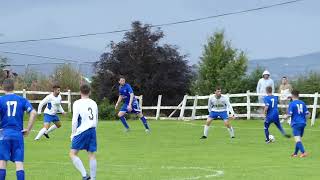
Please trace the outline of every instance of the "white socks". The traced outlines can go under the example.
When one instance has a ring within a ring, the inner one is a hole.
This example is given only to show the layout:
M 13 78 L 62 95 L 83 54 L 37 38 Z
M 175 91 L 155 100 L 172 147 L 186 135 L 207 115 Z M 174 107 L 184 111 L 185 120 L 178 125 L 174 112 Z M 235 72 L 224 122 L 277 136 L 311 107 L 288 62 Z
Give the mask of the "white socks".
M 86 171 L 81 160 L 80 159 L 80 158 L 75 156 L 75 157 L 72 158 L 72 161 L 77 170 L 81 173 L 82 177 L 86 177 L 87 175 Z
M 204 136 L 208 137 L 206 136 L 208 136 L 209 126 L 205 125 L 204 128 Z
M 94 160 L 90 160 L 90 172 L 91 180 L 96 180 L 96 175 L 97 163 L 96 159 L 92 159 Z
M 57 127 L 54 123 L 45 133 L 47 134 L 56 129 L 57 129 Z
M 234 130 L 232 126 L 229 128 L 227 128 L 231 137 L 234 137 Z
M 40 138 L 47 130 L 46 128 L 42 128 L 39 132 L 35 139 L 35 140 L 39 140 Z

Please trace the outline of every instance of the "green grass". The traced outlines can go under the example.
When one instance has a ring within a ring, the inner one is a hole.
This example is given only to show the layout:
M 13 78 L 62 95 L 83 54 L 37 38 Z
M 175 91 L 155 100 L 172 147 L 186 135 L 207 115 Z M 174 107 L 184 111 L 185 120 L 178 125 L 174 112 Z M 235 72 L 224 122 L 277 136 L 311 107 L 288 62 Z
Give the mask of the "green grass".
M 271 126 L 271 132 L 276 138 L 276 142 L 271 144 L 264 144 L 263 121 L 232 121 L 236 134 L 236 139 L 230 139 L 227 131 L 223 126 L 223 121 L 214 121 L 209 133 L 209 138 L 205 140 L 199 139 L 202 134 L 204 121 L 150 121 L 152 133 L 146 134 L 140 121 L 129 121 L 132 131 L 128 133 L 123 133 L 123 128 L 119 121 L 100 121 L 98 129 L 98 151 L 97 155 L 98 165 L 97 178 L 101 180 L 188 180 L 197 179 L 201 180 L 218 179 L 257 179 L 262 180 L 279 179 L 283 180 L 308 179 L 318 179 L 320 175 L 319 167 L 320 151 L 319 141 L 320 137 L 320 131 L 317 126 L 313 127 L 308 126 L 303 140 L 306 150 L 310 153 L 309 157 L 303 159 L 299 158 L 294 159 L 289 157 L 294 147 L 294 140 L 283 138 L 275 127 Z M 68 157 L 70 142 L 70 130 L 71 122 L 63 118 L 63 128 L 54 131 L 51 135 L 49 140 L 44 138 L 37 142 L 32 140 L 42 125 L 41 120 L 36 123 L 35 129 L 26 140 L 25 144 L 26 150 L 25 159 L 26 179 L 33 180 L 74 180 L 82 179 L 80 173 L 76 171 Z M 10 163 L 7 174 L 7 179 L 15 179 L 14 166 Z M 85 151 L 79 154 L 88 170 L 88 162 Z M 284 125 L 286 130 L 292 132 L 288 125 Z

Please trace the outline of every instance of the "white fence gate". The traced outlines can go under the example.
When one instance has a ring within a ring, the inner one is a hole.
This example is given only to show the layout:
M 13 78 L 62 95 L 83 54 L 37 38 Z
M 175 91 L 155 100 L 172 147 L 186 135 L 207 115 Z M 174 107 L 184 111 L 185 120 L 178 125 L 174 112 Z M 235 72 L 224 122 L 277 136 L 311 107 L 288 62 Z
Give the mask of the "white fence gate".
M 190 120 L 203 119 L 207 118 L 207 114 L 197 116 L 195 111 L 199 110 L 208 109 L 208 106 L 198 106 L 198 100 L 208 100 L 209 95 L 205 96 L 191 96 L 185 95 L 182 101 L 179 105 L 175 106 L 161 106 L 162 95 L 159 95 L 158 98 L 157 106 L 142 106 L 141 101 L 140 104 L 142 110 L 156 110 L 155 116 L 147 117 L 150 119 L 154 119 L 159 120 L 163 119 L 182 120 Z M 247 118 L 247 119 L 263 117 L 263 114 L 252 113 L 252 107 L 264 107 L 264 103 L 256 103 L 251 101 L 251 97 L 256 97 L 266 95 L 264 94 L 253 93 L 247 90 L 247 93 L 235 94 L 226 94 L 230 99 L 231 105 L 234 107 L 246 107 L 246 114 L 238 114 L 235 112 L 236 117 Z M 318 101 L 319 95 L 317 91 L 315 94 L 300 94 L 300 97 L 305 98 L 313 98 L 313 104 L 307 106 L 311 111 L 311 125 L 313 126 L 315 122 L 317 108 L 320 108 L 320 105 L 318 105 Z M 160 117 L 160 110 L 174 110 L 168 117 Z M 241 98 L 239 97 L 245 98 L 247 102 L 239 103 L 232 103 L 232 98 Z M 190 117 L 185 117 L 185 110 L 192 110 Z M 192 106 L 187 106 L 187 100 L 193 100 Z M 179 109 L 180 113 L 178 117 L 172 117 Z M 279 105 L 279 108 L 288 108 L 284 105 Z M 141 100 L 142 100 L 142 96 L 136 96 Z M 276 92 L 274 95 L 279 96 Z

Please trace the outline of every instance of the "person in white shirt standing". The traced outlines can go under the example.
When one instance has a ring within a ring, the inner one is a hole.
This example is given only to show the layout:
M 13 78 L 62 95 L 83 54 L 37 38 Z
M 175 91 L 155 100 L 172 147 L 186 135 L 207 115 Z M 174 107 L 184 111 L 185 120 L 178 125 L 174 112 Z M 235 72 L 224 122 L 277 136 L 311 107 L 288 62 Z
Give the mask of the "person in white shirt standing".
M 65 112 L 61 105 L 61 101 L 62 99 L 60 93 L 60 86 L 56 84 L 57 85 L 53 85 L 53 92 L 45 97 L 39 104 L 38 109 L 38 114 L 40 115 L 42 111 L 43 106 L 46 105 L 46 107 L 44 111 L 44 125 L 43 127 L 35 138 L 35 140 L 39 140 L 43 134 L 46 138 L 49 138 L 49 133 L 56 129 L 61 127 L 61 123 L 59 118 L 57 114 L 59 112 L 63 114 L 64 116 Z M 53 123 L 51 127 L 50 124 Z
M 231 115 L 231 119 L 235 119 L 234 112 L 234 111 L 227 96 L 221 94 L 221 88 L 216 86 L 215 90 L 215 94 L 209 97 L 208 106 L 209 115 L 207 119 L 206 124 L 204 127 L 204 135 L 199 139 L 206 139 L 208 135 L 209 128 L 213 119 L 222 119 L 230 134 L 230 138 L 235 138 L 234 131 L 233 127 L 231 126 L 229 118 L 229 112 Z
M 97 163 L 95 153 L 97 150 L 97 146 L 96 129 L 98 121 L 98 108 L 96 102 L 89 98 L 90 90 L 90 86 L 86 84 L 80 86 L 81 99 L 74 102 L 73 107 L 72 126 L 71 141 L 72 141 L 70 153 L 69 154 L 72 161 L 77 170 L 82 174 L 83 180 L 89 180 L 87 179 L 96 180 L 96 173 Z M 90 168 L 90 177 L 87 173 L 81 160 L 78 156 L 78 152 L 81 150 L 86 150 L 88 153 Z
M 270 77 L 270 72 L 266 70 L 265 70 L 262 75 L 262 77 L 258 82 L 256 89 L 257 94 L 258 93 L 265 94 L 264 96 L 259 96 L 258 98 L 258 102 L 260 103 L 264 103 L 264 98 L 267 93 L 266 90 L 267 87 L 272 87 L 272 95 L 274 92 L 274 82 Z

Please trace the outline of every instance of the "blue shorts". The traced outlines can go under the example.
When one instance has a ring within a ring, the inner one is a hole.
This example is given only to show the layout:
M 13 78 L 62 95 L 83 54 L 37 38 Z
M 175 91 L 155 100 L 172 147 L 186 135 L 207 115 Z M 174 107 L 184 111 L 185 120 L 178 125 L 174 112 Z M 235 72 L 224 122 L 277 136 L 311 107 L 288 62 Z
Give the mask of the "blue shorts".
M 97 150 L 97 145 L 96 132 L 96 128 L 91 128 L 89 129 L 74 137 L 73 136 L 71 147 L 71 149 L 78 150 L 86 150 L 89 152 L 96 152 Z
M 121 108 L 120 111 L 128 113 L 131 113 L 137 114 L 141 113 L 141 111 L 138 101 L 134 101 L 132 104 L 132 110 L 133 111 L 129 112 L 127 108 L 128 104 L 124 103 Z
M 303 137 L 304 131 L 306 124 L 294 124 L 292 127 L 293 131 L 293 135 L 296 136 L 298 136 Z
M 275 115 L 271 116 L 266 116 L 265 121 L 267 123 L 275 123 L 280 122 L 279 117 L 279 115 Z
M 221 119 L 225 121 L 228 120 L 229 116 L 228 118 L 228 115 L 227 111 L 219 112 L 212 111 L 209 113 L 209 117 L 213 119 Z
M 56 115 L 54 115 L 44 114 L 44 122 L 47 123 L 55 122 L 60 121 L 59 117 Z
M 16 161 L 23 162 L 24 160 L 24 142 L 22 132 L 19 136 L 15 137 L 8 137 L 1 135 L 2 136 L 0 140 L 0 160 L 16 162 Z

